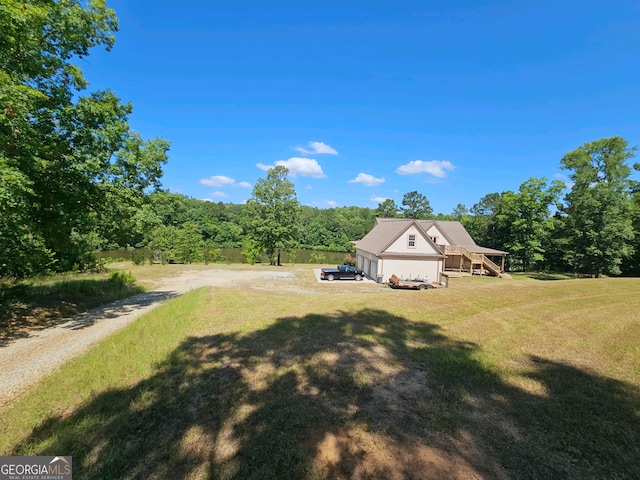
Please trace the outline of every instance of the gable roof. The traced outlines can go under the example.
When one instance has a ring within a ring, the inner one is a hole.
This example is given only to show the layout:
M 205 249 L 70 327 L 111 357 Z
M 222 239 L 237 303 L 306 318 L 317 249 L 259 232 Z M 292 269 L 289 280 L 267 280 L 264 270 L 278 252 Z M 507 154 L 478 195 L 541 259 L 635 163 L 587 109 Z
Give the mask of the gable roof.
M 508 252 L 478 246 L 464 227 L 461 222 L 457 221 L 420 220 L 389 218 L 377 218 L 371 231 L 362 239 L 354 243 L 357 248 L 377 255 L 383 252 L 405 230 L 412 224 L 416 224 L 425 234 L 427 237 L 426 232 L 435 225 L 442 233 L 450 244 L 461 246 L 473 253 L 481 253 L 489 255 L 506 255 Z
M 381 218 L 377 218 L 371 231 L 360 240 L 355 242 L 355 246 L 360 249 L 377 255 L 381 253 L 412 224 L 415 224 L 420 231 L 427 237 L 426 231 L 417 221 L 404 219 Z

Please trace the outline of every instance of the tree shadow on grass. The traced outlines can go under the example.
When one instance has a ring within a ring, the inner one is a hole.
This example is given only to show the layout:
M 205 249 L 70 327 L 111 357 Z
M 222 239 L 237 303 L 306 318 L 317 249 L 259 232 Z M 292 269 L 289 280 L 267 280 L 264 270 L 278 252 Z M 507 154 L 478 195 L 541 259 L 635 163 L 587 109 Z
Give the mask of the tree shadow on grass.
M 28 337 L 36 332 L 68 322 L 70 318 L 76 315 L 86 313 L 85 320 L 94 318 L 89 311 L 99 306 L 144 292 L 143 287 L 133 284 L 124 284 L 106 278 L 104 279 L 77 279 L 65 280 L 53 285 L 31 285 L 20 283 L 10 286 L 0 286 L 0 347 L 5 346 L 18 339 Z M 80 321 L 76 324 L 87 326 L 88 321 Z
M 546 281 L 554 281 L 571 279 L 576 278 L 565 274 L 556 273 L 534 272 L 526 272 L 519 275 L 521 275 L 535 280 Z
M 478 346 L 447 337 L 437 325 L 415 322 L 376 309 L 282 319 L 263 329 L 246 335 L 224 334 L 188 338 L 159 365 L 154 375 L 128 388 L 99 393 L 75 410 L 42 423 L 12 454 L 73 455 L 74 478 L 206 478 L 210 479 L 391 478 L 636 478 L 640 472 L 638 455 L 640 394 L 639 388 L 539 358 L 532 358 L 528 379 L 539 382 L 544 392 L 533 394 L 506 383 L 478 359 Z

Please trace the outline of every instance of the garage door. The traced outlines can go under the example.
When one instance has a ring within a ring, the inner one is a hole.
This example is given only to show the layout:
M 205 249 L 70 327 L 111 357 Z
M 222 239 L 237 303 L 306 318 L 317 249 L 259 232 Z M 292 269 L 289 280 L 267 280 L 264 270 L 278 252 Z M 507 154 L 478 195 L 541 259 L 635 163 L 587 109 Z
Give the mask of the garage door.
M 369 274 L 370 277 L 376 281 L 377 281 L 376 275 L 377 273 L 377 262 L 372 261 L 370 265 Z

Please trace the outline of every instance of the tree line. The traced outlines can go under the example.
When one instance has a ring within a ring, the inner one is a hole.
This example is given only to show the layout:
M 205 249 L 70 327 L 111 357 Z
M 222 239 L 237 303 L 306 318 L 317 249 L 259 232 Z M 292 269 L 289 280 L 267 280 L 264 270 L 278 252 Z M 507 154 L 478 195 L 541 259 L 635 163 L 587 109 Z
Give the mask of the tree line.
M 74 61 L 86 57 L 93 47 L 112 48 L 118 20 L 103 0 L 51 2 L 4 1 L 0 3 L 0 276 L 22 277 L 50 272 L 90 268 L 95 265 L 94 253 L 99 250 L 128 247 L 147 247 L 162 259 L 188 262 L 203 260 L 215 247 L 243 247 L 247 260 L 279 263 L 279 252 L 304 247 L 346 252 L 371 229 L 376 217 L 460 220 L 478 244 L 509 252 L 508 260 L 511 270 L 549 270 L 593 274 L 640 275 L 640 186 L 631 177 L 636 148 L 620 137 L 603 138 L 578 147 L 560 159 L 560 167 L 567 172 L 568 184 L 536 177 L 525 180 L 516 191 L 489 193 L 469 208 L 459 203 L 450 214 L 435 213 L 423 192 L 406 192 L 399 206 L 391 198 L 380 203 L 376 209 L 357 206 L 323 209 L 300 205 L 285 167 L 274 167 L 255 183 L 250 201 L 243 205 L 207 202 L 161 189 L 162 170 L 171 144 L 163 138 L 144 139 L 128 124 L 133 105 L 121 101 L 111 90 L 86 93 L 87 81 Z

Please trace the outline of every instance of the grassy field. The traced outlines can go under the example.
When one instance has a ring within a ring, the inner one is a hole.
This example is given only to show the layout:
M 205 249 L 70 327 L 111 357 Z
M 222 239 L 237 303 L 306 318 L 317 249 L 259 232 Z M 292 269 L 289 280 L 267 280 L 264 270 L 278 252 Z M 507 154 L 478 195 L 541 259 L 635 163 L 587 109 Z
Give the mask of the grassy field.
M 473 278 L 451 279 L 450 288 L 420 292 L 350 284 L 317 285 L 309 267 L 281 268 L 297 275 L 296 290 L 267 290 L 252 286 L 198 290 L 168 302 L 78 358 L 1 413 L 0 453 L 18 455 L 73 455 L 74 478 L 340 479 L 355 478 L 564 478 L 572 479 L 640 478 L 640 279 L 557 280 L 553 277 Z

